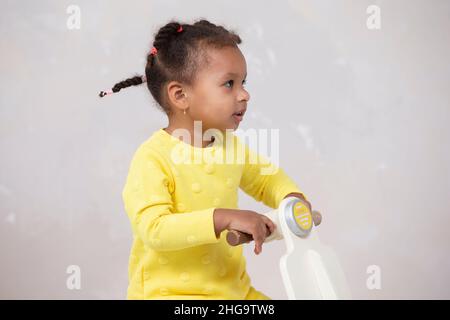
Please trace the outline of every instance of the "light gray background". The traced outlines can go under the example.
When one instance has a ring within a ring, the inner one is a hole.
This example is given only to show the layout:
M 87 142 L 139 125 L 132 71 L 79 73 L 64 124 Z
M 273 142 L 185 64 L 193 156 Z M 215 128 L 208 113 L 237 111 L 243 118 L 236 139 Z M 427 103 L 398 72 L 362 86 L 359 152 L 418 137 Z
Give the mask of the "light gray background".
M 0 298 L 122 299 L 126 297 L 128 257 L 132 239 L 130 225 L 123 207 L 121 195 L 131 158 L 136 148 L 156 130 L 167 125 L 167 117 L 155 107 L 145 86 L 128 88 L 118 94 L 99 99 L 98 92 L 125 78 L 144 71 L 146 53 L 151 49 L 154 32 L 172 17 L 188 23 L 202 16 L 237 32 L 244 41 L 240 47 L 247 60 L 248 71 L 247 86 L 251 96 L 246 117 L 240 128 L 280 128 L 280 164 L 311 200 L 314 209 L 321 211 L 324 217 L 319 234 L 323 243 L 332 246 L 341 259 L 354 299 L 450 298 L 449 211 L 450 155 L 449 151 L 450 83 L 449 1 L 316 1 L 12 1 L 2 0 L 0 15 L 1 33 L 0 86 L 1 118 L 0 243 Z M 284 250 L 283 242 L 266 244 L 260 257 L 253 254 L 253 244 L 245 247 L 248 269 L 254 287 L 275 299 L 286 299 L 277 264 Z M 372 3 L 381 7 L 381 30 L 368 30 L 366 8 Z M 77 264 L 81 269 L 81 290 L 68 290 L 66 267 Z M 381 267 L 381 290 L 369 290 L 366 285 L 370 264 Z M 81 8 L 81 30 L 69 30 L 67 7 L 73 3 Z M 240 191 L 240 208 L 263 212 L 271 210 Z

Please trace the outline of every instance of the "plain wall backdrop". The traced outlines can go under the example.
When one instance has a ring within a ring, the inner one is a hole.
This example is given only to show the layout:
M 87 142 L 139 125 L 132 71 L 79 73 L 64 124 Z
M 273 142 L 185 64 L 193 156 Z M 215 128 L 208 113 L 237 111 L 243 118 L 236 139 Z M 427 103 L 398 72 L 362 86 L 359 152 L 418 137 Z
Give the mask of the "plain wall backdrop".
M 324 214 L 318 233 L 322 242 L 332 247 L 339 257 L 355 299 L 450 299 L 449 213 L 450 167 L 450 104 L 450 38 L 450 2 L 445 0 L 415 1 L 173 1 L 2 1 L 1 5 L 0 115 L 0 178 L 0 299 L 126 299 L 128 259 L 132 241 L 131 229 L 122 201 L 121 194 L 133 153 L 154 131 L 167 125 L 167 116 L 156 108 L 145 85 L 125 89 L 116 94 L 100 99 L 98 93 L 119 81 L 144 72 L 146 55 L 152 46 L 154 33 L 172 18 L 187 23 L 204 18 L 237 32 L 244 42 L 239 46 L 247 61 L 247 88 L 251 95 L 246 116 L 239 128 L 280 129 L 280 165 L 308 196 L 314 209 Z M 287 298 L 277 264 L 285 249 L 282 241 L 267 243 L 258 257 L 253 252 L 253 244 L 245 246 L 247 269 L 254 287 L 276 300 Z M 272 210 L 240 191 L 240 208 L 264 212 Z M 67 267 L 77 265 L 81 272 L 81 290 L 69 290 Z M 374 265 L 381 271 L 381 289 L 369 290 L 367 268 Z M 367 27 L 369 5 L 380 7 L 381 28 L 373 30 Z M 68 28 L 71 4 L 80 8 L 80 29 Z

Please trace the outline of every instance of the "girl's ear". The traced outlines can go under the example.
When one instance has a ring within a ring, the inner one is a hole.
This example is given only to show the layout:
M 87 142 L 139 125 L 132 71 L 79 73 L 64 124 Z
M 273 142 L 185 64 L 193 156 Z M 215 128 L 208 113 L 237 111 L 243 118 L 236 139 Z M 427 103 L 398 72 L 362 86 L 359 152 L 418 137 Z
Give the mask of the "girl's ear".
M 167 89 L 167 93 L 170 105 L 174 106 L 175 108 L 180 110 L 181 111 L 187 107 L 188 105 L 186 98 L 187 100 L 187 95 L 186 91 L 182 85 L 179 82 L 173 81 L 168 84 Z

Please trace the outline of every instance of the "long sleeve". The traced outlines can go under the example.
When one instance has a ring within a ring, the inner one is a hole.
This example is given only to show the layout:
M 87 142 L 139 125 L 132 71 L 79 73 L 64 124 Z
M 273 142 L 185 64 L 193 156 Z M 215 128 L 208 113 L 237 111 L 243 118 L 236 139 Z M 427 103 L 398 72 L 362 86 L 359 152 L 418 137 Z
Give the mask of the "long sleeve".
M 131 162 L 127 179 L 122 194 L 125 208 L 131 224 L 134 235 L 140 238 L 144 244 L 157 251 L 165 251 L 178 250 L 194 246 L 220 242 L 220 237 L 216 238 L 213 215 L 215 207 L 206 208 L 201 210 L 186 212 L 174 212 L 174 205 L 171 194 L 173 190 L 173 179 L 162 158 L 154 151 L 142 146 L 135 153 Z
M 245 163 L 242 176 L 240 183 L 240 187 L 244 192 L 260 202 L 261 201 L 266 205 L 274 209 L 278 207 L 280 203 L 287 194 L 294 192 L 302 193 L 307 200 L 308 200 L 304 194 L 294 182 L 290 179 L 282 168 L 272 163 L 268 158 L 253 151 L 245 143 L 241 148 L 245 148 Z

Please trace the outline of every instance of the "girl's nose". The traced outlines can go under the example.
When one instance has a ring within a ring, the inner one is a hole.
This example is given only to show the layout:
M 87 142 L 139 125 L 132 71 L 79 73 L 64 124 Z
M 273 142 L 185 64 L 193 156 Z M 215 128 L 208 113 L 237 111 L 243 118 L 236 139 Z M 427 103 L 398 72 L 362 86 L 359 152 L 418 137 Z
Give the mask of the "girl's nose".
M 241 92 L 240 100 L 243 100 L 248 101 L 250 99 L 250 95 L 247 90 L 243 89 L 242 94 Z

